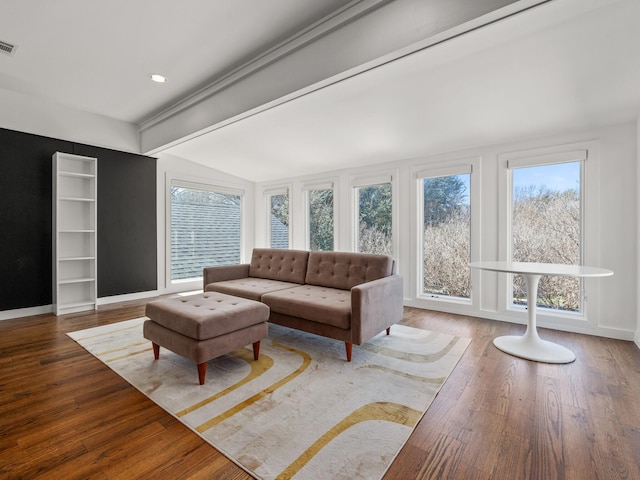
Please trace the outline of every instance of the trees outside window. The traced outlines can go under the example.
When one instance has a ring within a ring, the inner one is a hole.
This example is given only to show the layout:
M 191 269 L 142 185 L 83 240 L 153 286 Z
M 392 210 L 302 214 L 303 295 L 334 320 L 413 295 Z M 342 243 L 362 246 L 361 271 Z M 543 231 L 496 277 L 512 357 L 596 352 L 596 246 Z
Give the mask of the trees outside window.
M 367 253 L 392 255 L 392 186 L 390 182 L 381 184 L 356 187 L 356 199 L 358 224 L 357 229 L 357 238 L 356 247 L 358 252 Z
M 326 189 L 311 189 L 307 191 L 308 209 L 308 234 L 309 244 L 308 246 L 310 250 L 330 251 L 334 250 L 334 194 L 333 189 L 328 188 Z
M 195 280 L 202 277 L 203 268 L 209 266 L 235 264 L 240 262 L 241 228 L 241 195 L 206 189 L 205 187 L 193 188 L 189 186 L 176 184 L 170 187 L 170 221 L 171 281 Z
M 577 265 L 581 263 L 582 241 L 581 162 L 569 162 L 557 164 L 530 166 L 512 169 L 512 261 L 569 264 Z M 581 280 L 570 277 L 545 277 L 540 280 L 537 303 L 538 307 L 574 312 L 581 312 Z M 514 305 L 527 305 L 527 294 L 522 276 L 514 276 L 512 300 Z
M 435 296 L 443 296 L 463 298 L 470 298 L 470 272 L 468 266 L 470 259 L 471 238 L 470 173 L 424 178 L 421 182 L 422 198 L 422 240 L 421 244 L 422 262 L 422 293 Z
M 285 193 L 274 194 L 269 196 L 270 213 L 269 218 L 269 226 L 270 248 L 289 248 L 289 195 L 286 191 Z

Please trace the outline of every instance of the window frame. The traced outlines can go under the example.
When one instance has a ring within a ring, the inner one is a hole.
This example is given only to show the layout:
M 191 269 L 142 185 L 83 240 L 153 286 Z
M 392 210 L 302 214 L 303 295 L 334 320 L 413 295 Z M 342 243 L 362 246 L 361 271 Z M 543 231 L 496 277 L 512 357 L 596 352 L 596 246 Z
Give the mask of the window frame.
M 470 270 L 471 289 L 469 298 L 429 294 L 423 292 L 423 257 L 422 250 L 424 218 L 423 179 L 456 175 L 470 173 L 470 186 L 469 199 L 471 212 L 470 221 L 470 261 L 474 261 L 480 258 L 481 246 L 480 224 L 481 198 L 480 157 L 464 157 L 462 158 L 453 158 L 449 161 L 436 163 L 429 165 L 418 165 L 411 169 L 415 188 L 411 189 L 414 196 L 415 215 L 413 217 L 414 240 L 413 251 L 419 261 L 413 263 L 413 290 L 416 300 L 427 308 L 432 304 L 435 308 L 448 310 L 444 305 L 452 305 L 452 311 L 460 311 L 460 308 L 471 310 L 473 306 L 478 304 L 480 296 L 479 279 L 475 270 Z
M 301 186 L 301 190 L 304 195 L 304 211 L 305 233 L 305 248 L 309 250 L 311 249 L 310 211 L 310 201 L 309 194 L 311 191 L 330 190 L 333 192 L 333 216 L 332 220 L 333 224 L 333 251 L 336 251 L 338 234 L 338 225 L 337 218 L 338 206 L 337 190 L 335 187 L 335 182 L 332 180 L 327 180 L 323 181 L 319 181 L 304 183 Z
M 177 292 L 189 290 L 197 290 L 202 289 L 202 276 L 197 278 L 172 281 L 172 260 L 171 256 L 172 234 L 171 226 L 172 222 L 171 191 L 172 187 L 177 187 L 209 191 L 223 194 L 238 195 L 240 199 L 240 260 L 242 261 L 245 243 L 246 221 L 246 189 L 239 186 L 235 186 L 221 185 L 213 181 L 209 182 L 198 179 L 186 177 L 175 173 L 167 172 L 165 176 L 165 260 L 164 277 L 165 291 L 170 292 Z
M 513 193 L 512 168 L 539 166 L 570 162 L 582 159 L 580 194 L 581 194 L 581 264 L 595 266 L 599 265 L 597 252 L 599 225 L 598 206 L 600 202 L 600 194 L 597 180 L 600 166 L 598 145 L 595 140 L 577 143 L 544 147 L 507 153 L 498 155 L 501 172 L 499 186 L 499 201 L 500 215 L 498 260 L 508 260 L 512 258 L 512 209 Z M 537 317 L 539 325 L 567 329 L 574 328 L 582 322 L 588 323 L 594 328 L 597 323 L 595 319 L 590 317 L 589 312 L 597 311 L 597 303 L 599 284 L 589 279 L 582 279 L 580 290 L 582 308 L 580 312 L 571 312 L 545 308 L 538 309 Z M 526 307 L 512 304 L 512 296 L 513 274 L 498 275 L 497 289 L 499 310 L 526 323 L 527 311 Z
M 397 269 L 400 266 L 398 260 L 399 256 L 398 248 L 399 242 L 398 236 L 399 228 L 399 218 L 398 179 L 399 175 L 397 171 L 387 173 L 381 173 L 364 176 L 359 176 L 352 178 L 350 182 L 351 196 L 351 204 L 350 241 L 351 251 L 358 252 L 359 237 L 359 197 L 358 188 L 387 184 L 391 184 L 392 212 L 392 228 L 391 251 L 390 255 L 394 258 Z
M 526 168 L 532 168 L 573 163 L 580 163 L 579 194 L 580 213 L 579 238 L 579 264 L 584 264 L 584 223 L 585 205 L 584 182 L 586 162 L 588 155 L 586 150 L 577 150 L 575 151 L 567 151 L 538 156 L 523 157 L 507 161 L 507 168 L 509 172 L 508 184 L 509 192 L 509 233 L 508 258 L 513 261 L 513 202 L 514 192 L 513 175 L 515 170 Z M 570 315 L 582 316 L 584 309 L 584 279 L 577 278 L 578 285 L 579 311 L 567 311 L 556 309 L 544 308 L 549 313 L 560 313 Z M 507 306 L 507 310 L 514 311 L 527 310 L 526 306 L 513 303 L 513 292 Z M 511 289 L 513 288 L 514 274 L 509 274 Z M 529 301 L 528 292 L 527 293 L 527 305 Z M 538 305 L 538 309 L 543 308 Z
M 288 222 L 289 222 L 288 229 L 288 249 L 292 249 L 292 202 L 291 189 L 287 186 L 280 186 L 276 187 L 270 187 L 264 190 L 263 194 L 265 202 L 265 211 L 266 219 L 265 232 L 266 230 L 265 244 L 270 248 L 276 248 L 271 246 L 272 231 L 271 214 L 271 197 L 281 195 L 287 195 L 289 203 Z

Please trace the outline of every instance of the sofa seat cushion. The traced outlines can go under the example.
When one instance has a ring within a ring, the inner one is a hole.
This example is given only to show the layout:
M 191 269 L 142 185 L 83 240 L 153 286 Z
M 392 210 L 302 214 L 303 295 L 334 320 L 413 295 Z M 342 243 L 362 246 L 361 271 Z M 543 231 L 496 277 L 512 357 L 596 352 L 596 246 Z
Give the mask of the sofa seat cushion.
M 269 306 L 271 311 L 345 329 L 349 329 L 351 325 L 351 291 L 310 285 L 305 285 L 265 294 L 262 298 L 262 302 Z
M 205 291 L 217 292 L 258 301 L 261 301 L 263 294 L 290 288 L 300 285 L 295 283 L 260 278 L 246 277 L 246 278 L 223 281 L 207 284 Z

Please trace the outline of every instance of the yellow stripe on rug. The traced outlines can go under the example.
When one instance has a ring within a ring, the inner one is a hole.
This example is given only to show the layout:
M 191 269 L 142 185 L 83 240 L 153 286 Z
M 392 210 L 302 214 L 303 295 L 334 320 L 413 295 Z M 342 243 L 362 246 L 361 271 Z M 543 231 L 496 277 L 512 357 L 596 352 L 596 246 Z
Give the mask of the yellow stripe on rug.
M 290 347 L 281 344 L 273 339 L 272 344 L 277 347 L 299 354 L 304 359 L 299 368 L 284 378 L 268 387 L 230 409 L 204 423 L 196 428 L 197 432 L 202 433 L 211 428 L 242 410 L 255 403 L 289 382 L 298 376 L 309 367 L 312 359 L 310 355 L 303 351 Z
M 387 421 L 396 423 L 410 427 L 414 427 L 422 416 L 422 412 L 400 404 L 389 402 L 375 402 L 363 406 L 359 408 L 333 427 L 322 436 L 279 475 L 276 478 L 276 480 L 289 480 L 295 475 L 323 448 L 333 439 L 353 426 L 366 421 L 379 420 Z
M 428 354 L 406 352 L 367 343 L 360 346 L 361 349 L 367 350 L 381 355 L 417 363 L 431 363 L 441 359 L 450 352 L 460 339 L 459 337 L 452 337 L 451 341 L 443 348 L 439 351 Z
M 253 350 L 241 349 L 230 353 L 233 355 L 246 361 L 250 365 L 251 370 L 242 380 L 223 390 L 182 410 L 178 411 L 175 415 L 181 417 L 207 405 L 228 394 L 253 380 L 273 367 L 274 363 L 274 359 L 262 353 L 258 361 L 253 361 Z

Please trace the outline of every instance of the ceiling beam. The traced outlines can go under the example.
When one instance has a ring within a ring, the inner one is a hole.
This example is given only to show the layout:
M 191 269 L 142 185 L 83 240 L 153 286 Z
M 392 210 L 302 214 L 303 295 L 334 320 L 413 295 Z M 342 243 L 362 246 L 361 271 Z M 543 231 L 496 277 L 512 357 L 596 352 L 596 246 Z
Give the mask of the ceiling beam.
M 338 11 L 225 75 L 184 99 L 141 123 L 140 128 L 141 151 L 148 154 L 156 154 L 165 149 L 314 91 L 441 42 L 468 32 L 548 1 L 544 0 L 435 0 L 428 2 L 421 0 L 355 0 Z

